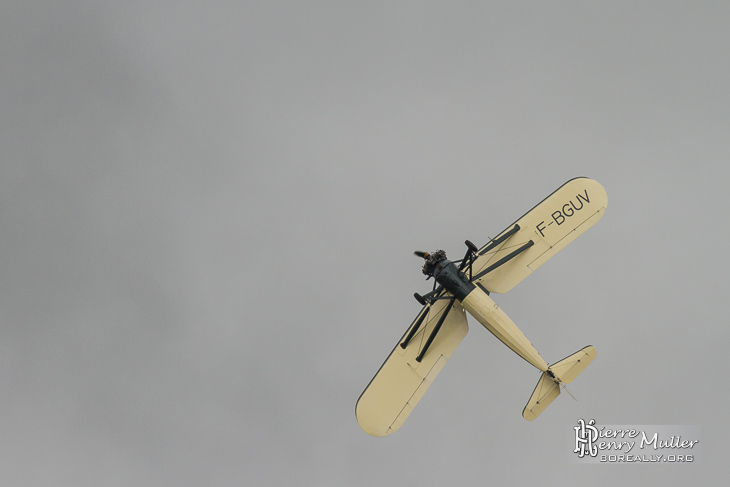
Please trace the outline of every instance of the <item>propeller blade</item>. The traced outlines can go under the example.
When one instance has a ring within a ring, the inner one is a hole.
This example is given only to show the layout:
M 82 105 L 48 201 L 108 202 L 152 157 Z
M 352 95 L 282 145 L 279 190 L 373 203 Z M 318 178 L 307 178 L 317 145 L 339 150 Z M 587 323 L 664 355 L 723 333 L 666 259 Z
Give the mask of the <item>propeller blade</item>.
M 421 258 L 426 259 L 429 255 L 429 253 L 428 252 L 420 251 L 414 251 L 414 255 Z

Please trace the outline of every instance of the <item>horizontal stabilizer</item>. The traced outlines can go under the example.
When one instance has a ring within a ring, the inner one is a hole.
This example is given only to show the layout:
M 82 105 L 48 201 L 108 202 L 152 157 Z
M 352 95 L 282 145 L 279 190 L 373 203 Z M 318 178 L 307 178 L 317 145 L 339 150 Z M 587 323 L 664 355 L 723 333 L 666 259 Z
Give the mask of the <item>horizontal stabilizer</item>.
M 560 393 L 560 386 L 549 376 L 547 372 L 543 372 L 533 393 L 523 411 L 523 416 L 526 420 L 531 421 L 537 418 L 553 401 Z
M 595 347 L 591 346 L 587 346 L 574 354 L 550 366 L 549 368 L 561 383 L 571 383 L 593 360 L 597 355 L 597 351 Z
M 547 371 L 542 374 L 534 391 L 523 411 L 523 417 L 529 421 L 533 420 L 539 416 L 553 401 L 560 393 L 560 384 L 566 383 L 570 383 L 590 364 L 597 355 L 597 350 L 592 346 L 587 346 L 579 351 L 550 366 Z

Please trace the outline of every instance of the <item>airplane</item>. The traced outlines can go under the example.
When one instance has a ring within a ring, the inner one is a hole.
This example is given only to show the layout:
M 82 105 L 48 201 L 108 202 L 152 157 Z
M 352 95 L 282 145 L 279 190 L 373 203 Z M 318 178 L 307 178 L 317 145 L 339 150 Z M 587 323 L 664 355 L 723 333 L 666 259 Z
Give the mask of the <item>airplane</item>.
M 435 280 L 432 291 L 423 295 L 415 293 L 414 297 L 423 307 L 357 401 L 355 412 L 358 423 L 365 432 L 376 437 L 387 436 L 398 430 L 402 425 L 468 332 L 466 311 L 508 347 L 541 372 L 538 382 L 522 413 L 524 419 L 531 421 L 538 417 L 560 393 L 560 389 L 575 379 L 596 358 L 597 350 L 590 345 L 549 366 L 518 327 L 490 297 L 490 293 L 506 293 L 599 220 L 604 214 L 607 204 L 606 190 L 595 180 L 580 177 L 568 181 L 481 248 L 466 240 L 467 252 L 461 261 L 450 261 L 443 250 L 432 252 L 415 251 L 415 255 L 424 259 L 423 274 Z

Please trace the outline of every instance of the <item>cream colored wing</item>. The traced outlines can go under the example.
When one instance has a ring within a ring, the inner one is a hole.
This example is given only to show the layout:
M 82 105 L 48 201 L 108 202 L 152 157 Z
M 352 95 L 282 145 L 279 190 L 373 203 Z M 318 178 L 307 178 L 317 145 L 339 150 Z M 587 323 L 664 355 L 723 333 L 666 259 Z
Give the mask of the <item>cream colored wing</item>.
M 477 252 L 477 256 L 472 267 L 473 282 L 482 284 L 489 292 L 504 293 L 508 291 L 593 225 L 601 218 L 607 205 L 607 196 L 603 187 L 594 180 L 586 178 L 576 178 L 567 182 Z
M 455 301 L 433 341 L 420 362 L 416 360 L 447 306 L 450 300 L 438 300 L 424 307 L 360 397 L 357 403 L 355 412 L 358 423 L 365 432 L 373 436 L 380 437 L 391 434 L 401 426 L 468 332 L 467 318 L 463 308 Z M 416 325 L 419 329 L 412 337 L 404 349 L 401 345 Z

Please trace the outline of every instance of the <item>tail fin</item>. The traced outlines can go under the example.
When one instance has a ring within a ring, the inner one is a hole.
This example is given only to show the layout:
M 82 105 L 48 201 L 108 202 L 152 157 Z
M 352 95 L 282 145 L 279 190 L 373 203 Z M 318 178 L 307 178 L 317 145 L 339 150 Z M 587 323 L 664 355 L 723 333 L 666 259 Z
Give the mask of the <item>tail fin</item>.
M 533 393 L 523 411 L 523 417 L 529 421 L 533 420 L 539 416 L 547 407 L 560 393 L 560 384 L 565 383 L 571 383 L 593 360 L 597 355 L 597 350 L 592 346 L 587 346 L 579 351 L 550 366 L 547 371 L 543 372 Z

